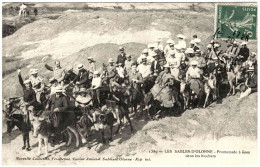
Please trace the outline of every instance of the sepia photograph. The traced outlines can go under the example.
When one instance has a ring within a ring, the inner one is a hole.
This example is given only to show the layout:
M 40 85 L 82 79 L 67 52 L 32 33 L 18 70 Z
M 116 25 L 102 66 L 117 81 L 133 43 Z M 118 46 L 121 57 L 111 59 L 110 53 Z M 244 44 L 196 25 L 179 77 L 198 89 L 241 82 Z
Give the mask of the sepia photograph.
M 258 55 L 257 46 L 257 2 L 235 2 L 229 3 L 219 2 L 187 2 L 29 2 L 2 2 L 2 145 L 2 165 L 9 166 L 35 165 L 39 166 L 54 165 L 121 165 L 148 165 L 152 166 L 173 165 L 252 165 L 257 165 L 259 160 L 257 133 L 258 129 L 257 84 Z

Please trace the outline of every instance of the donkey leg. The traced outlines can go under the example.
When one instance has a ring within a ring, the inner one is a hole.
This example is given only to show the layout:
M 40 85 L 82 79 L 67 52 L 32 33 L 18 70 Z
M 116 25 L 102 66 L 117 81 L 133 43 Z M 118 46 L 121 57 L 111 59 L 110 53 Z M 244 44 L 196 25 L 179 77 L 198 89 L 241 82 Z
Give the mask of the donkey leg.
M 26 133 L 26 138 L 27 146 L 26 150 L 29 151 L 31 150 L 30 146 L 29 137 L 29 132 Z
M 69 130 L 67 130 L 69 136 L 68 143 L 67 141 L 66 146 L 70 146 L 72 142 L 72 132 Z
M 209 93 L 207 93 L 206 96 L 205 102 L 203 108 L 206 108 L 208 101 Z
M 26 138 L 25 133 L 22 133 L 23 141 L 24 145 L 23 145 L 22 149 L 23 151 L 26 147 Z
M 122 119 L 120 119 L 118 127 L 116 131 L 116 134 L 118 134 L 120 128 L 122 123 L 121 120 Z
M 42 142 L 42 138 L 40 137 L 38 137 L 38 149 L 37 156 L 40 156 L 41 152 L 41 147 L 42 143 L 40 142 Z
M 80 144 L 79 143 L 79 135 L 77 131 L 74 127 L 68 126 L 67 128 L 75 135 L 76 139 L 76 147 L 78 148 Z
M 48 155 L 48 137 L 46 137 L 44 138 L 45 152 L 45 157 L 49 156 Z
M 131 131 L 132 133 L 134 129 L 133 129 L 132 125 L 131 120 L 128 114 L 125 114 L 125 116 L 130 125 Z
M 112 141 L 112 136 L 113 132 L 112 134 L 113 130 L 113 125 L 114 124 L 110 125 L 110 136 L 109 141 Z
M 105 143 L 106 143 L 105 137 L 104 134 L 104 129 L 101 130 L 102 138 L 102 142 Z

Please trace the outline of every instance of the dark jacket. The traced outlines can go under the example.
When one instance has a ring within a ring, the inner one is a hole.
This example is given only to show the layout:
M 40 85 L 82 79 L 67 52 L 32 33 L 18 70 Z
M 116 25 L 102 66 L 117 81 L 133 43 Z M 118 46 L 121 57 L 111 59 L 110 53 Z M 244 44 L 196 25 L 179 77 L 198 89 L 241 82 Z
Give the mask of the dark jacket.
M 73 81 L 73 83 L 79 82 L 79 87 L 82 88 L 82 87 L 89 88 L 90 86 L 89 75 L 88 71 L 84 69 L 85 70 L 79 71 L 79 72 L 78 74 Z
M 257 75 L 255 73 L 251 76 L 249 76 L 248 82 L 248 86 L 251 88 L 257 88 Z
M 35 110 L 37 110 L 41 109 L 40 103 L 37 101 L 35 91 L 31 88 L 28 89 L 24 84 L 23 80 L 20 74 L 18 76 L 19 82 L 21 85 L 23 89 L 23 94 L 24 92 L 23 98 L 24 102 L 28 103 L 28 106 L 34 106 Z
M 245 48 L 240 48 L 239 52 L 238 53 L 238 57 L 240 55 L 244 58 L 240 59 L 243 61 L 241 62 L 244 62 L 248 59 L 249 55 L 249 50 L 246 46 Z
M 116 64 L 117 63 L 118 65 L 118 63 L 122 63 L 122 64 L 124 68 L 126 58 L 126 54 L 125 53 L 122 55 L 120 55 L 122 54 L 118 55 Z
M 63 112 L 67 110 L 68 108 L 68 101 L 66 97 L 62 95 L 63 96 L 57 97 L 55 96 L 57 95 L 52 95 L 48 101 L 47 103 L 50 107 L 51 112 L 53 112 L 55 108 L 58 108 L 59 110 L 59 112 Z
M 158 60 L 156 65 L 155 67 L 155 62 L 154 60 L 151 64 L 151 69 L 152 73 L 156 72 L 154 71 L 157 70 L 157 74 L 159 74 L 162 70 L 161 66 L 160 65 L 159 61 Z

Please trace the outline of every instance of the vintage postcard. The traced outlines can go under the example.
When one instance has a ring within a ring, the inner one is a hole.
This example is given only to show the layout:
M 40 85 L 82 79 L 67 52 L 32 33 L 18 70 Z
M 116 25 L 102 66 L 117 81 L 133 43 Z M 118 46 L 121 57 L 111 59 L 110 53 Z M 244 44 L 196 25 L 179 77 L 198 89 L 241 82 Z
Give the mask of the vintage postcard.
M 40 2 L 2 2 L 2 155 L 2 165 L 153 165 L 258 165 L 257 145 L 257 115 L 257 67 L 257 36 L 258 32 L 257 17 L 258 3 L 218 3 L 214 2 L 152 3 L 87 3 L 64 2 L 60 3 Z

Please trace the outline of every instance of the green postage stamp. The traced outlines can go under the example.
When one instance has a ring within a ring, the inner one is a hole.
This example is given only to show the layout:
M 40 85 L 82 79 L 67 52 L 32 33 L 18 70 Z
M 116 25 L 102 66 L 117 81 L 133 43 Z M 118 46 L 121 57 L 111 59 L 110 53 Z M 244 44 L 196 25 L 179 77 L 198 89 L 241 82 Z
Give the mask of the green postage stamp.
M 257 6 L 247 6 L 225 5 L 220 5 L 218 4 L 216 8 L 216 33 L 217 31 L 216 38 L 237 39 L 246 40 L 250 39 L 251 40 L 255 40 L 257 36 Z

